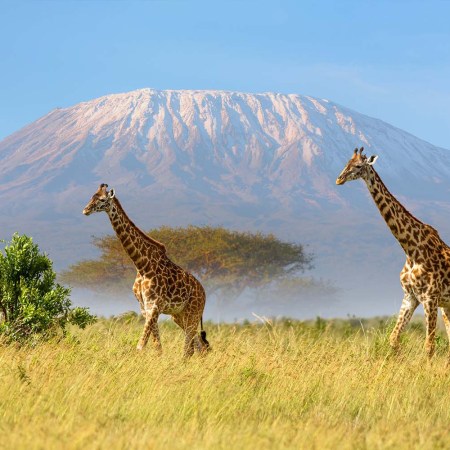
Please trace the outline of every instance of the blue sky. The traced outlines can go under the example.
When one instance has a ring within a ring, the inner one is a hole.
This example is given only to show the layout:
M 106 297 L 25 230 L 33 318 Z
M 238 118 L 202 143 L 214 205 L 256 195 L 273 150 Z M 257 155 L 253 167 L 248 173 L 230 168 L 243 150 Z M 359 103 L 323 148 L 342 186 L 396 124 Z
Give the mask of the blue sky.
M 434 144 L 450 148 L 450 1 L 383 0 L 373 1 L 205 1 L 136 1 L 0 0 L 0 140 L 55 108 L 68 106 L 103 95 L 146 87 L 162 89 L 216 89 L 258 92 L 296 93 L 329 99 L 360 112 L 382 119 Z

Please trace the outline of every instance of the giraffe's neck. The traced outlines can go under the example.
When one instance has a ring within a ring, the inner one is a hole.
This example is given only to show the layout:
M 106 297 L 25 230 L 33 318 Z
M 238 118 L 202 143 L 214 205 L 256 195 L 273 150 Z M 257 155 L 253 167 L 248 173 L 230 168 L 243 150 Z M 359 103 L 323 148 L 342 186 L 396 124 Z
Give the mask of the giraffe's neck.
M 375 170 L 370 166 L 364 179 L 371 195 L 381 214 L 393 234 L 405 252 L 408 257 L 415 258 L 417 250 L 417 244 L 425 232 L 426 225 L 409 213 L 405 208 L 388 190 Z
M 144 273 L 149 267 L 153 260 L 160 259 L 162 255 L 165 255 L 165 249 L 164 245 L 152 239 L 137 227 L 129 218 L 117 198 L 114 198 L 108 215 L 114 230 L 123 247 L 140 273 Z

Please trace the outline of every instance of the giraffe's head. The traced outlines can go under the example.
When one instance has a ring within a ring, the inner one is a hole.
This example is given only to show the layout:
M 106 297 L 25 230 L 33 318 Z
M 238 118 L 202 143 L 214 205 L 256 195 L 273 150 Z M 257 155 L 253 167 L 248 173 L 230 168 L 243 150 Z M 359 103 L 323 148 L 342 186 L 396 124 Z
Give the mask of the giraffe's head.
M 374 155 L 368 157 L 362 153 L 364 149 L 362 146 L 359 150 L 356 148 L 352 157 L 348 162 L 336 180 L 336 185 L 341 185 L 348 181 L 355 180 L 360 178 L 364 178 L 365 174 L 367 174 L 368 168 L 376 162 L 378 156 Z
M 83 214 L 87 216 L 95 212 L 99 212 L 103 211 L 107 212 L 110 210 L 111 204 L 115 195 L 114 189 L 107 191 L 108 184 L 102 183 L 94 194 L 89 202 L 83 210 Z

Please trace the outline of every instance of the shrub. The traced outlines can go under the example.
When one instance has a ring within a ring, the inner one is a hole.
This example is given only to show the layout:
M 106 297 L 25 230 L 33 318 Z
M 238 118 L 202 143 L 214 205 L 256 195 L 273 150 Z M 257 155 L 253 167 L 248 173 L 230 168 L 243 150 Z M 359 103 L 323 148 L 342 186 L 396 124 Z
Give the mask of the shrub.
M 73 308 L 69 296 L 71 290 L 55 282 L 56 277 L 52 262 L 47 255 L 40 252 L 37 244 L 33 243 L 32 238 L 25 235 L 20 235 L 16 233 L 4 249 L 4 253 L 0 252 L 0 334 L 6 335 L 7 340 L 24 341 L 33 338 L 49 338 L 61 332 L 65 333 L 67 324 L 71 323 L 83 328 L 97 319 L 89 313 L 87 308 Z

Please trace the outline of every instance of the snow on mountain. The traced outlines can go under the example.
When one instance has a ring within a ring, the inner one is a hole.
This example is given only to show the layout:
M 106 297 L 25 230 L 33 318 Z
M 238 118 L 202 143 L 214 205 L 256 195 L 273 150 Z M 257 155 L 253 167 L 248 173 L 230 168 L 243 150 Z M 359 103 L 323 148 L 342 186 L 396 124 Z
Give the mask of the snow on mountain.
M 109 95 L 67 108 L 56 109 L 0 142 L 0 204 L 4 212 L 2 228 L 7 236 L 17 230 L 38 237 L 60 267 L 91 255 L 90 235 L 112 232 L 106 218 L 83 218 L 80 211 L 101 181 L 114 186 L 118 196 L 137 224 L 146 229 L 159 225 L 220 224 L 235 228 L 271 231 L 285 238 L 311 244 L 320 275 L 335 280 L 343 279 L 342 267 L 364 267 L 370 271 L 383 254 L 388 259 L 394 254 L 402 258 L 377 212 L 362 181 L 339 187 L 334 182 L 355 147 L 363 145 L 368 153 L 378 153 L 377 170 L 391 191 L 414 213 L 449 236 L 450 151 L 436 147 L 382 121 L 358 113 L 329 101 L 294 94 L 286 95 L 270 93 L 254 94 L 219 91 L 164 91 L 141 89 L 129 93 Z
M 365 145 L 369 151 L 373 149 L 383 155 L 385 173 L 393 178 L 409 174 L 427 182 L 440 183 L 449 173 L 443 162 L 448 162 L 448 152 L 437 148 L 383 122 L 356 113 L 325 100 L 319 100 L 298 95 L 264 94 L 250 94 L 210 91 L 161 91 L 143 89 L 124 94 L 111 95 L 63 109 L 57 109 L 4 140 L 0 145 L 2 193 L 22 187 L 39 186 L 51 191 L 61 191 L 73 184 L 85 183 L 89 179 L 109 177 L 117 184 L 144 188 L 153 185 L 197 189 L 201 186 L 211 192 L 235 196 L 245 201 L 257 200 L 260 194 L 269 194 L 273 198 L 285 200 L 287 192 L 303 192 L 313 196 L 312 201 L 320 199 L 338 202 L 341 196 L 333 186 L 336 173 L 355 145 Z M 431 161 L 434 171 L 429 170 Z

